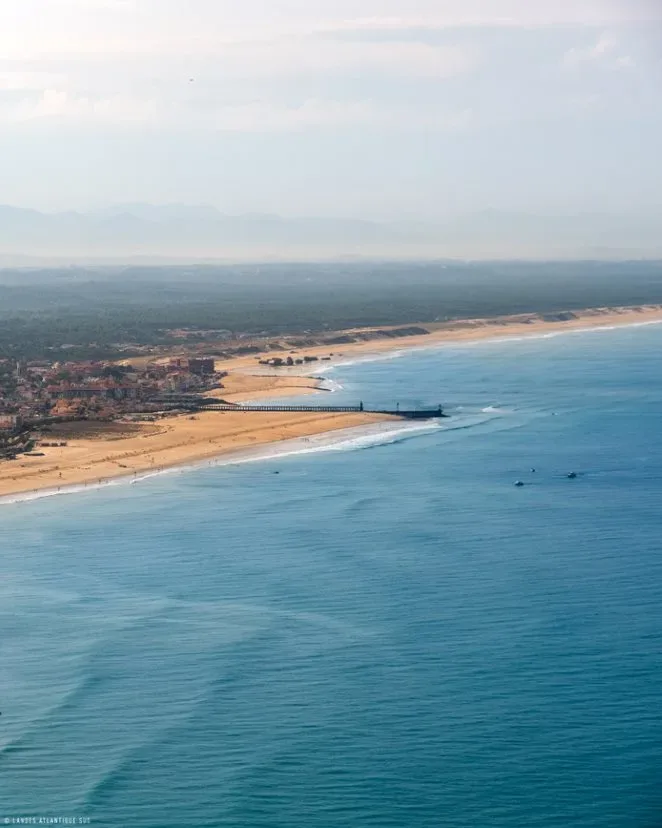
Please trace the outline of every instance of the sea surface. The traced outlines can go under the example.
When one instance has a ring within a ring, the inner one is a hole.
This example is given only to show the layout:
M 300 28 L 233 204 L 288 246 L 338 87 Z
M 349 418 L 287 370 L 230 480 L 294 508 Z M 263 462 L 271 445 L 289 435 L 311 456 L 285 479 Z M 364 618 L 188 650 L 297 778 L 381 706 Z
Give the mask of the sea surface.
M 128 484 L 0 506 L 0 820 L 16 817 L 90 817 L 92 825 L 134 828 L 234 827 L 238 828 L 660 828 L 662 815 L 662 325 L 449 346 L 327 368 L 333 400 L 448 406 L 448 420 L 301 441 L 267 458 L 191 470 Z

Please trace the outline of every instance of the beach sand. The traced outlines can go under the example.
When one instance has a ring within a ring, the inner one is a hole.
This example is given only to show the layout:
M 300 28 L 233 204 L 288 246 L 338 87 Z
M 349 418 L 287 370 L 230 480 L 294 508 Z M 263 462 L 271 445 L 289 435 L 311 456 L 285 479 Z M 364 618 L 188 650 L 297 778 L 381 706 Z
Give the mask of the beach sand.
M 195 415 L 171 416 L 153 423 L 100 425 L 91 432 L 85 428 L 66 430 L 48 440 L 67 440 L 67 446 L 38 448 L 43 457 L 19 456 L 16 460 L 0 462 L 0 497 L 43 490 L 49 490 L 105 481 L 202 461 L 230 452 L 294 438 L 304 437 L 396 418 L 366 413 L 268 413 L 202 412 Z M 578 312 L 564 321 L 550 321 L 535 315 L 528 315 L 438 323 L 421 324 L 430 334 L 410 337 L 387 338 L 333 346 L 333 363 L 356 357 L 465 341 L 647 323 L 662 322 L 662 306 L 643 306 L 638 308 L 601 308 Z M 224 387 L 212 394 L 234 402 L 245 402 L 267 398 L 294 396 L 319 391 L 321 384 L 315 377 L 296 375 L 296 371 L 319 372 L 330 362 L 318 362 L 295 369 L 269 369 L 257 363 L 271 353 L 217 362 L 217 369 L 230 372 L 223 380 Z M 300 351 L 310 356 L 329 357 L 330 345 L 318 345 Z
M 551 321 L 538 314 L 522 314 L 502 317 L 459 320 L 448 322 L 419 323 L 415 326 L 426 329 L 429 333 L 413 336 L 375 339 L 336 345 L 316 345 L 299 350 L 301 354 L 327 359 L 331 354 L 331 362 L 335 364 L 357 356 L 369 356 L 374 354 L 460 342 L 508 337 L 536 336 L 546 333 L 662 322 L 662 305 L 643 305 L 635 307 L 604 307 L 568 312 L 568 319 Z M 313 374 L 329 363 L 319 362 L 293 368 L 266 369 L 259 365 L 259 360 L 274 357 L 274 352 L 266 352 L 216 362 L 217 370 L 237 371 L 250 368 L 252 372 L 259 372 L 284 378 L 288 372 Z M 364 328 L 344 331 L 352 337 L 377 331 L 397 330 L 398 326 L 383 326 L 379 328 Z
M 92 438 L 87 436 L 68 438 L 66 448 L 39 448 L 44 457 L 22 457 L 0 464 L 0 497 L 21 493 L 98 483 L 118 477 L 126 477 L 207 460 L 222 454 L 275 442 L 368 424 L 390 418 L 367 414 L 331 414 L 203 412 L 192 418 L 187 415 L 168 418 L 155 423 L 133 425 L 130 432 L 118 437 L 115 432 L 101 433 Z

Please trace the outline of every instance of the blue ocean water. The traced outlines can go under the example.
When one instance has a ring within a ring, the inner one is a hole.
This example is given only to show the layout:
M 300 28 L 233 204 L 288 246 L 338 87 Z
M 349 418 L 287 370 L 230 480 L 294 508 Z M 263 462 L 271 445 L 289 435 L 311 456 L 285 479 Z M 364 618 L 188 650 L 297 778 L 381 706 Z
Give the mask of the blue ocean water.
M 661 325 L 512 341 L 461 345 L 332 369 L 338 402 L 447 404 L 451 418 L 430 428 L 368 438 L 351 435 L 324 452 L 319 440 L 304 445 L 304 453 L 159 477 L 139 483 L 0 507 L 0 816 L 90 816 L 93 826 L 285 828 L 334 827 L 654 828 L 662 823 L 662 385 L 660 381 Z

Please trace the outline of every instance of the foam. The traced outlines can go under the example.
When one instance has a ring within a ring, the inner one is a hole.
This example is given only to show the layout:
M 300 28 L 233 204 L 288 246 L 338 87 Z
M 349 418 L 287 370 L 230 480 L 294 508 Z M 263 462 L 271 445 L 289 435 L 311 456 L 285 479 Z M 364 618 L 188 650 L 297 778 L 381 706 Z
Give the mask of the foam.
M 662 319 L 655 319 L 638 322 L 557 330 L 540 333 L 526 333 L 518 336 L 506 335 L 480 338 L 476 339 L 450 339 L 418 346 L 405 347 L 396 351 L 382 352 L 374 352 L 363 357 L 358 357 L 335 361 L 321 368 L 322 375 L 339 367 L 343 368 L 367 363 L 387 361 L 421 353 L 438 352 L 448 348 L 469 348 L 499 344 L 524 342 L 532 340 L 551 339 L 556 337 L 576 334 L 597 333 L 643 327 L 662 324 Z
M 334 451 L 351 451 L 396 443 L 442 429 L 441 421 L 432 419 L 424 424 L 406 423 L 398 426 L 375 424 L 345 429 L 308 438 L 300 438 L 266 446 L 263 450 L 255 449 L 252 457 L 247 454 L 241 457 L 228 455 L 220 457 L 207 465 L 229 465 Z
M 344 359 L 340 358 L 324 365 L 320 367 L 320 373 L 323 375 L 338 368 L 343 368 L 376 362 L 388 361 L 401 358 L 409 354 L 424 350 L 435 349 L 439 345 L 415 346 L 394 351 L 376 352 L 362 356 L 348 357 Z
M 453 341 L 449 340 L 443 344 L 455 347 L 474 347 L 482 345 L 513 343 L 534 340 L 543 340 L 572 335 L 611 332 L 662 324 L 662 319 L 657 319 L 638 322 L 577 328 L 556 330 L 543 333 L 532 333 L 519 336 L 505 336 L 465 341 L 461 340 Z
M 231 466 L 254 462 L 334 451 L 348 451 L 365 449 L 395 443 L 441 429 L 441 420 L 431 420 L 424 423 L 404 423 L 396 425 L 379 423 L 328 432 L 308 438 L 297 438 L 248 449 L 242 449 L 202 461 L 149 471 L 135 475 L 118 477 L 94 483 L 72 485 L 0 497 L 0 506 L 34 501 L 49 497 L 69 495 L 116 486 L 140 484 L 162 476 L 187 473 L 198 469 L 222 466 Z
M 332 379 L 324 378 L 320 386 L 319 385 L 319 390 L 332 393 L 336 393 L 344 390 L 344 386 L 340 383 Z

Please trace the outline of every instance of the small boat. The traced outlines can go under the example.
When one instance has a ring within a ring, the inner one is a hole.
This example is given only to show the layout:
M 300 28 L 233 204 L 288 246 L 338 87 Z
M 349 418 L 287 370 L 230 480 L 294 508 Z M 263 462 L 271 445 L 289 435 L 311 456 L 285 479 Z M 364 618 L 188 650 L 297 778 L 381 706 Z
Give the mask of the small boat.
M 526 484 L 523 483 L 523 481 L 516 481 L 514 485 L 517 487 L 522 487 Z
M 576 472 L 571 472 L 567 474 L 567 478 L 570 479 L 576 479 L 578 476 Z

